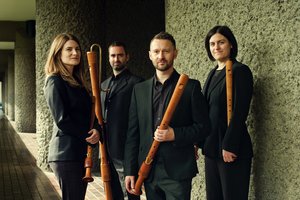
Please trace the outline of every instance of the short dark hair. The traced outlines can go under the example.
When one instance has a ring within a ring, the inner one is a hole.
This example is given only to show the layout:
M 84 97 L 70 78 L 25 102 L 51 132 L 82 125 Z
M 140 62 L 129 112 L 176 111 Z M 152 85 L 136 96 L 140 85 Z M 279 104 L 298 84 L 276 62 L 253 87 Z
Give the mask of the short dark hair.
M 110 47 L 115 47 L 116 46 L 123 47 L 124 50 L 126 55 L 128 54 L 127 47 L 125 43 L 118 41 L 114 41 L 109 45 L 108 49 L 108 51 Z
M 176 50 L 176 42 L 173 36 L 170 34 L 166 32 L 163 31 L 155 35 L 152 39 L 150 43 L 151 45 L 151 42 L 155 39 L 160 39 L 169 40 L 173 45 Z
M 235 37 L 229 27 L 225 26 L 223 26 L 217 25 L 210 30 L 206 36 L 205 41 L 205 46 L 207 53 L 207 54 L 210 59 L 210 60 L 215 61 L 215 59 L 212 55 L 210 51 L 210 46 L 209 41 L 212 36 L 217 33 L 221 34 L 222 35 L 227 38 L 229 42 L 232 46 L 232 48 L 230 52 L 230 58 L 235 59 L 238 53 L 238 45 Z

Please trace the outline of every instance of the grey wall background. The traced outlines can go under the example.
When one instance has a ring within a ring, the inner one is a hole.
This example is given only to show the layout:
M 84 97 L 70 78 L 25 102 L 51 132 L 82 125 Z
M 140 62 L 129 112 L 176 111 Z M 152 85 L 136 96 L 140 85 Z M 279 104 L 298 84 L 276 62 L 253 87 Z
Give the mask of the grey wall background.
M 211 68 L 216 65 L 207 58 L 204 46 L 204 39 L 208 31 L 215 25 L 228 25 L 234 33 L 238 41 L 239 47 L 238 59 L 249 66 L 254 76 L 254 94 L 248 124 L 254 146 L 253 168 L 251 178 L 251 188 L 249 199 L 266 200 L 293 200 L 300 199 L 300 136 L 299 132 L 300 128 L 299 120 L 300 116 L 300 69 L 299 65 L 300 61 L 299 47 L 300 43 L 300 1 L 278 0 L 267 0 L 263 1 L 257 0 L 250 1 L 228 0 L 219 1 L 213 0 L 190 0 L 182 1 L 166 0 L 166 30 L 173 34 L 178 44 L 179 54 L 175 64 L 178 71 L 187 73 L 192 78 L 196 78 L 203 84 Z M 205 198 L 203 155 L 198 162 L 200 173 L 194 180 L 193 187 L 193 200 Z
M 23 29 L 20 29 L 16 34 L 16 42 L 14 59 L 14 64 L 15 68 L 14 70 L 15 102 L 15 126 L 17 131 L 22 132 L 36 132 L 36 127 L 35 123 L 36 121 L 36 115 L 35 110 L 36 106 L 36 102 L 35 87 L 36 89 L 35 80 L 35 43 L 34 38 L 28 37 Z M 9 101 L 12 103 L 12 100 Z

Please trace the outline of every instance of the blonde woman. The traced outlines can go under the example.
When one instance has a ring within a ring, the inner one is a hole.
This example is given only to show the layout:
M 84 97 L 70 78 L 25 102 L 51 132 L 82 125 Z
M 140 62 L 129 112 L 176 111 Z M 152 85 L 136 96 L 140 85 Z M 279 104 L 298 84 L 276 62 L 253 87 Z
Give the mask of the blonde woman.
M 99 140 L 99 131 L 96 129 L 90 129 L 90 120 L 92 107 L 92 103 L 85 75 L 86 75 L 83 64 L 80 45 L 78 39 L 72 34 L 63 33 L 56 36 L 52 43 L 45 67 L 46 79 L 44 89 L 45 96 L 54 122 L 52 137 L 49 146 L 49 152 L 48 159 L 50 166 L 58 180 L 62 191 L 62 200 L 84 200 L 87 184 L 81 179 L 84 175 L 84 160 L 87 152 L 87 143 L 96 144 Z

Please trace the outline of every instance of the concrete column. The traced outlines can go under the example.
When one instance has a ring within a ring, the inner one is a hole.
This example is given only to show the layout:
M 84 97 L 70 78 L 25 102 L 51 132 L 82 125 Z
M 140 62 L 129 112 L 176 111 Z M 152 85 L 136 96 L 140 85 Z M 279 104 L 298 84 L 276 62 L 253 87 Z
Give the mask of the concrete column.
M 7 99 L 8 101 L 8 111 L 7 115 L 9 120 L 14 120 L 15 116 L 15 112 L 14 108 L 15 104 L 15 99 L 14 82 L 14 77 L 15 79 L 14 72 L 14 59 L 13 55 L 9 55 L 8 58 L 8 93 Z
M 3 103 L 2 96 L 3 96 L 2 93 L 3 89 L 2 88 L 3 84 L 2 86 L 2 81 L 0 81 L 0 98 L 1 108 L 2 106 L 2 101 Z
M 36 115 L 35 111 L 36 109 L 35 99 L 36 101 L 35 92 L 35 55 L 34 51 L 35 47 L 34 42 L 34 38 L 29 38 L 21 31 L 16 33 L 15 59 L 15 119 L 16 123 L 15 123 L 17 131 L 22 132 L 35 132 Z
M 7 104 L 8 100 L 8 74 L 6 69 L 4 77 L 4 96 L 3 101 L 4 99 L 3 103 L 4 107 L 3 108 L 4 113 L 7 115 L 8 111 L 8 102 Z
M 49 170 L 49 167 L 47 163 L 48 147 L 52 132 L 52 118 L 46 103 L 43 91 L 45 77 L 44 70 L 44 66 L 51 43 L 54 37 L 58 34 L 64 32 L 70 32 L 77 36 L 80 40 L 83 52 L 87 51 L 93 42 L 102 45 L 104 38 L 104 22 L 103 15 L 104 17 L 103 1 L 93 0 L 87 1 L 75 0 L 71 1 L 67 0 L 54 0 L 49 3 L 48 1 L 36 0 L 36 7 L 37 11 L 36 16 L 36 50 L 37 60 L 36 69 L 37 91 L 37 127 L 38 153 L 38 158 L 37 163 L 43 170 Z M 85 61 L 87 56 L 83 53 Z

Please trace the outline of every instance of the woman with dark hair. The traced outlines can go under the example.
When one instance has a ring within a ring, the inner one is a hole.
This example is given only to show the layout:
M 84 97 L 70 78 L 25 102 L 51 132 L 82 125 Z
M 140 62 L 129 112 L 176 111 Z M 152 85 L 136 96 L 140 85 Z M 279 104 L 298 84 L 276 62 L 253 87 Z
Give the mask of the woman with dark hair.
M 98 143 L 99 139 L 99 131 L 94 128 L 90 130 L 90 122 L 92 107 L 92 101 L 89 92 L 86 76 L 86 70 L 84 68 L 81 54 L 81 50 L 78 39 L 72 34 L 63 33 L 56 36 L 51 46 L 45 67 L 46 79 L 44 89 L 45 97 L 51 112 L 54 123 L 51 141 L 50 140 L 48 159 L 50 166 L 58 180 L 62 191 L 62 200 L 84 200 L 87 184 L 82 179 L 85 173 L 84 165 L 84 161 L 87 151 L 87 143 L 94 144 Z
M 253 78 L 249 67 L 237 61 L 236 57 L 238 53 L 238 46 L 235 37 L 230 29 L 226 26 L 214 26 L 208 33 L 205 39 L 205 47 L 209 58 L 213 61 L 217 61 L 217 65 L 210 72 L 204 86 L 203 93 L 206 98 L 209 105 L 209 115 L 211 123 L 211 130 L 210 134 L 205 141 L 202 149 L 205 159 L 206 192 L 208 200 L 244 200 L 248 199 L 249 184 L 252 158 L 253 154 L 251 139 L 247 130 L 246 121 L 248 115 L 253 89 Z M 225 64 L 230 58 L 233 63 L 233 76 L 232 117 L 228 126 L 227 122 L 226 83 L 225 78 Z

